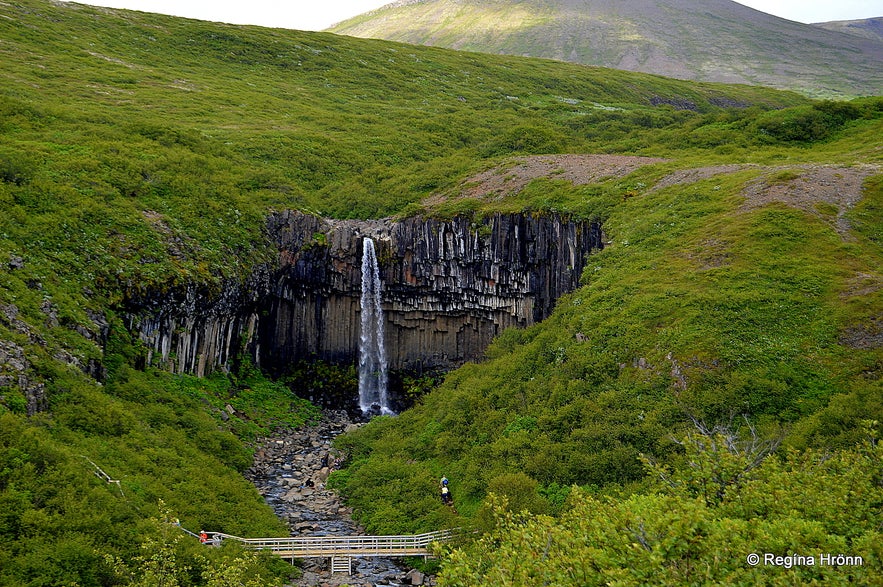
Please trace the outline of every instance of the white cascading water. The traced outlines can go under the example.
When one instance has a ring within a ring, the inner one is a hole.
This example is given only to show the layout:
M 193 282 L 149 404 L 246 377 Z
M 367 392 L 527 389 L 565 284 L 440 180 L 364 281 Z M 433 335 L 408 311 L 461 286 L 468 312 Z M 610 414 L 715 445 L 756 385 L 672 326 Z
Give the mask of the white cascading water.
M 365 236 L 363 243 L 361 305 L 361 323 L 359 357 L 359 402 L 362 413 L 379 412 L 385 414 L 394 414 L 388 404 L 387 384 L 388 384 L 386 357 L 384 342 L 384 317 L 381 305 L 381 286 L 379 270 L 373 240 Z

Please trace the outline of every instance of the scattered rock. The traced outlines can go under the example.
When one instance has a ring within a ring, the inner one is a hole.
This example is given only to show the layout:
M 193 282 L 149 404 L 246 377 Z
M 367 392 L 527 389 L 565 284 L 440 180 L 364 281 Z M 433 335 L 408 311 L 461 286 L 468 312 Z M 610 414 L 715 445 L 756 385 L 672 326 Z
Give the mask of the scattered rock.
M 318 425 L 291 431 L 281 431 L 279 437 L 264 439 L 255 448 L 255 462 L 246 472 L 246 476 L 257 488 L 281 519 L 287 523 L 292 535 L 357 535 L 365 533 L 351 518 L 352 509 L 342 506 L 336 493 L 324 487 L 332 468 L 327 464 L 339 462 L 344 456 L 330 446 L 333 437 L 355 426 L 344 411 L 329 411 Z M 329 559 L 304 559 L 302 563 L 303 575 L 293 583 L 294 587 L 339 587 L 345 585 L 353 587 L 371 587 L 375 585 L 403 585 L 404 570 L 391 560 L 371 557 L 353 559 L 353 575 L 331 574 Z M 412 585 L 432 584 L 431 577 L 421 577 L 421 581 Z
M 674 358 L 672 353 L 668 353 L 665 358 L 671 362 L 671 370 L 670 374 L 673 381 L 674 388 L 679 391 L 685 391 L 687 388 L 687 379 L 683 372 L 681 365 L 678 360 Z
M 48 398 L 46 394 L 44 383 L 39 383 L 31 379 L 31 366 L 22 347 L 12 342 L 0 339 L 0 386 L 7 387 L 17 387 L 26 397 L 26 412 L 29 417 L 48 408 Z
M 319 577 L 315 572 L 305 571 L 302 576 L 298 582 L 298 584 L 308 587 L 313 587 L 319 585 Z
M 867 323 L 851 326 L 842 330 L 839 341 L 843 345 L 855 349 L 869 350 L 883 348 L 883 316 Z
M 650 97 L 650 102 L 653 106 L 668 105 L 672 106 L 678 110 L 685 110 L 696 111 L 697 107 L 694 102 L 686 98 L 669 98 L 657 96 Z
M 295 524 L 294 528 L 297 532 L 302 533 L 309 531 L 312 531 L 318 529 L 318 525 L 308 522 L 302 522 Z
M 59 326 L 57 309 L 54 306 L 49 299 L 44 299 L 41 304 L 40 309 L 47 317 L 47 326 L 51 327 L 55 327 Z
M 422 585 L 424 582 L 424 574 L 416 569 L 411 569 L 404 577 L 406 584 L 413 585 Z

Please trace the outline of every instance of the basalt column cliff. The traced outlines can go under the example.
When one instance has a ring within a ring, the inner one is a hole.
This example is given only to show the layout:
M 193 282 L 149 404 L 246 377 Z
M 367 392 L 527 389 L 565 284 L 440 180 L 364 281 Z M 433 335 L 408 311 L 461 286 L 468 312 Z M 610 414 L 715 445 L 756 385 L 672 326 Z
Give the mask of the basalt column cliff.
M 258 269 L 247 283 L 230 285 L 218 296 L 192 289 L 165 296 L 154 296 L 130 305 L 129 323 L 151 350 L 149 361 L 179 371 L 201 375 L 227 365 L 242 343 L 264 369 L 278 373 L 297 360 L 316 358 L 338 363 L 356 363 L 358 351 L 363 237 L 370 237 L 375 242 L 381 275 L 387 351 L 390 370 L 448 369 L 480 356 L 493 337 L 507 327 L 529 325 L 549 315 L 558 296 L 577 287 L 587 254 L 601 246 L 601 230 L 596 223 L 570 221 L 555 215 L 498 214 L 479 220 L 458 217 L 451 220 L 412 218 L 400 221 L 335 221 L 286 210 L 268 218 L 268 233 L 280 251 L 278 267 Z

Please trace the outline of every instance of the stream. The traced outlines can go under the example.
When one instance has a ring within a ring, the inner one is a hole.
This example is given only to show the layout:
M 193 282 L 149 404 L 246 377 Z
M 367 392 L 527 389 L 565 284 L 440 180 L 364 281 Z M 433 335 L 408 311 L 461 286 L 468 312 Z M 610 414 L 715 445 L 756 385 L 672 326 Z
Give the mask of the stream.
M 279 518 L 286 522 L 292 536 L 361 535 L 365 532 L 351 518 L 352 510 L 341 504 L 337 493 L 325 488 L 325 483 L 340 454 L 331 446 L 334 437 L 357 426 L 343 410 L 326 411 L 320 424 L 296 430 L 280 432 L 278 436 L 261 440 L 256 446 L 254 464 L 246 472 L 246 478 L 252 482 Z M 330 558 L 303 559 L 303 575 L 292 584 L 297 587 L 338 587 L 342 585 L 359 586 L 433 584 L 431 576 L 423 579 L 420 574 L 401 566 L 400 559 L 368 558 L 353 558 L 353 574 L 330 574 Z M 412 583 L 415 578 L 423 582 Z

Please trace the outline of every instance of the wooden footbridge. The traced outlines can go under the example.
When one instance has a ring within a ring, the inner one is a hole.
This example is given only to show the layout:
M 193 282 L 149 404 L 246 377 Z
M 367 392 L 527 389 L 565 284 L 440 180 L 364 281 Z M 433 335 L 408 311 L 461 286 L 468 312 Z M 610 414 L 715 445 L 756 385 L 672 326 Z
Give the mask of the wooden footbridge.
M 202 532 L 198 534 L 184 528 L 176 518 L 173 526 L 211 546 L 220 546 L 224 540 L 237 541 L 249 549 L 269 551 L 283 558 L 291 559 L 293 564 L 295 558 L 331 558 L 333 572 L 352 573 L 352 559 L 356 557 L 368 557 L 433 556 L 431 544 L 450 541 L 459 532 L 455 530 L 444 530 L 415 535 L 363 536 L 307 536 L 280 538 L 244 538 L 220 532 Z M 87 457 L 83 456 L 96 470 L 94 474 L 108 483 L 115 483 L 124 497 L 119 480 L 115 480 Z
M 451 540 L 455 532 L 451 529 L 417 535 L 381 536 L 308 536 L 281 538 L 243 538 L 223 533 L 208 533 L 209 543 L 218 544 L 225 540 L 237 541 L 249 549 L 270 551 L 283 558 L 295 559 L 300 558 L 331 558 L 333 572 L 341 572 L 352 573 L 352 559 L 356 557 L 367 557 L 432 556 L 431 545 Z

